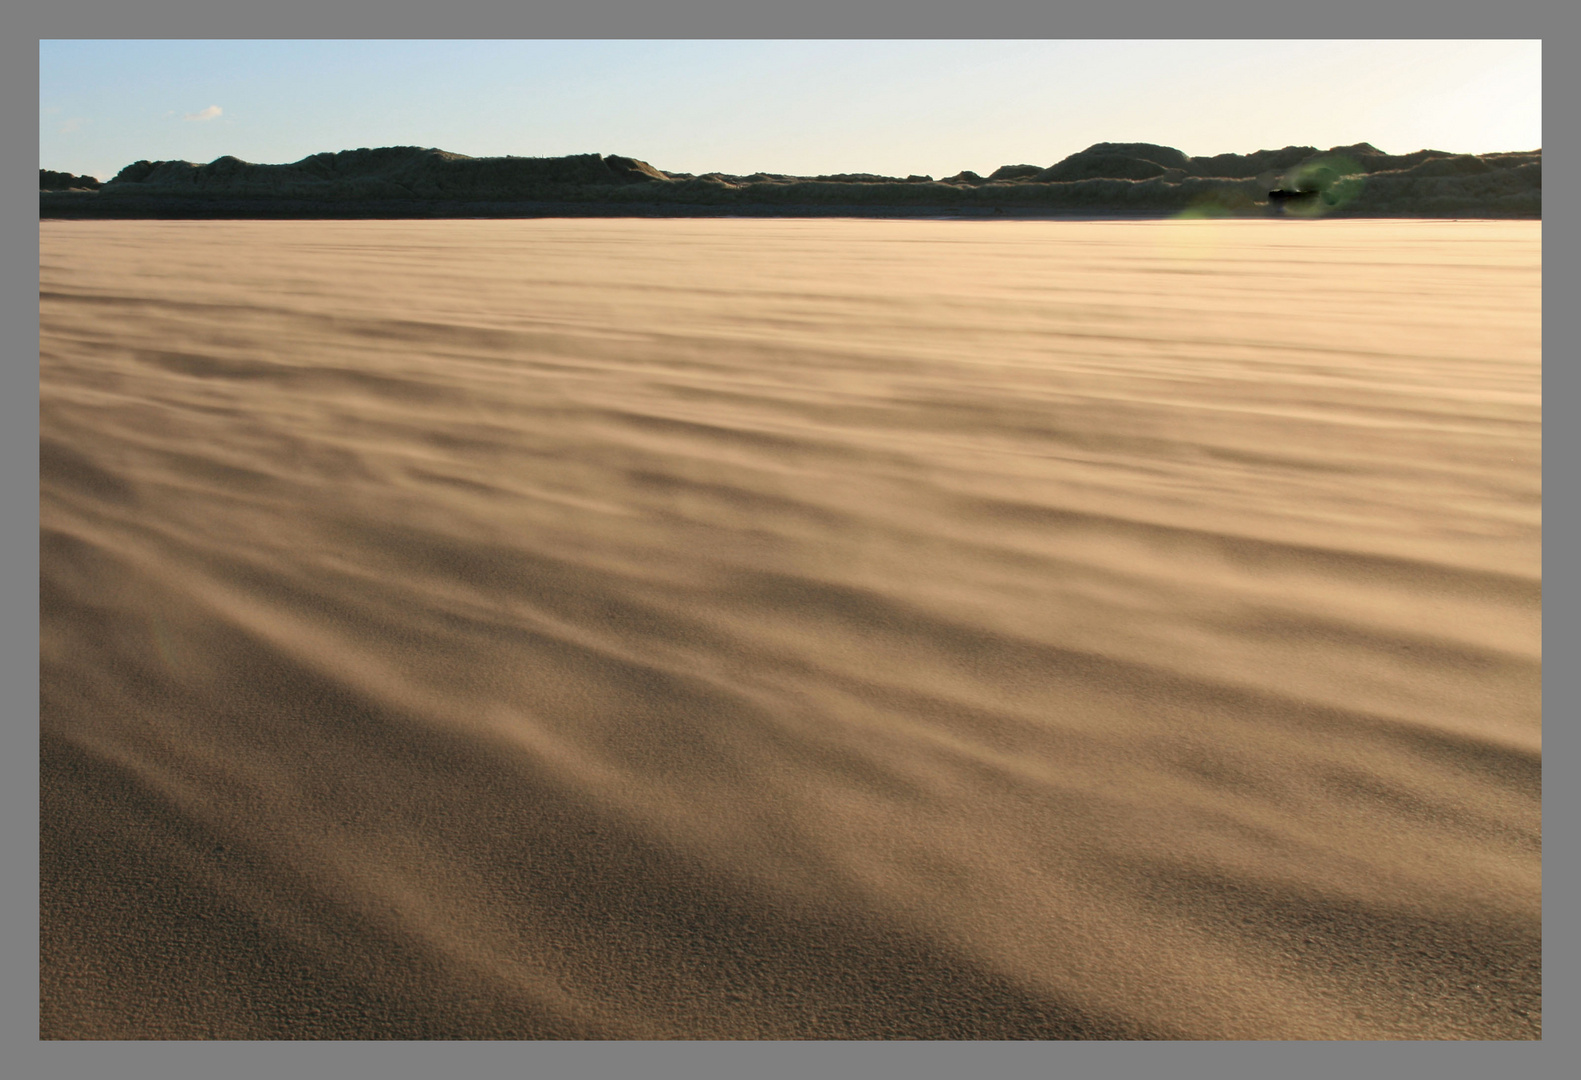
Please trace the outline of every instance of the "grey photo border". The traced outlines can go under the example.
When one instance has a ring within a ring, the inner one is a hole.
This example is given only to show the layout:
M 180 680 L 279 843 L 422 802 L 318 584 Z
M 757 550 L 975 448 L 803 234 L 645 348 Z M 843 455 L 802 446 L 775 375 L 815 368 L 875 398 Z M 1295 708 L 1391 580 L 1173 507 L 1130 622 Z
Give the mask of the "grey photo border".
M 4 876 L 0 1015 L 10 1075 L 35 1077 L 498 1076 L 967 1076 L 1407 1076 L 1466 1077 L 1558 1075 L 1574 993 L 1572 935 L 1545 923 L 1545 997 L 1561 1004 L 1551 1035 L 1531 1043 L 723 1043 L 677 1042 L 543 1043 L 48 1042 L 38 1039 L 38 889 L 37 355 L 37 222 L 21 159 L 7 159 L 3 219 L 5 243 L 3 424 L 5 489 L 32 512 L 0 516 L 4 553 L 6 722 L 2 725 L 6 858 L 27 871 Z M 3 123 L 19 140 L 38 115 L 24 116 L 24 104 L 36 95 L 39 40 L 55 38 L 1150 38 L 1547 38 L 1560 21 L 1558 0 L 1519 0 L 1492 5 L 1463 0 L 1337 0 L 1303 9 L 1248 0 L 1124 0 L 1078 8 L 1026 0 L 865 0 L 743 5 L 722 0 L 591 0 L 542 8 L 499 0 L 461 0 L 440 6 L 405 0 L 279 0 L 263 8 L 174 0 L 63 0 L 13 11 L 0 50 L 0 76 L 10 87 Z M 1575 149 L 1561 140 L 1544 234 L 1569 232 L 1568 186 Z M 1547 900 L 1567 911 L 1574 874 L 1573 843 L 1561 835 L 1550 850 Z M 1560 364 L 1545 365 L 1545 395 L 1576 378 L 1563 358 L 1574 316 L 1562 305 L 1544 327 L 1547 344 L 1558 334 Z M 1563 716 L 1575 682 L 1563 664 L 1544 686 L 1549 716 Z M 1545 594 L 1567 591 L 1569 570 L 1545 565 Z M 1544 812 L 1576 802 L 1573 792 L 1561 784 L 1545 794 Z M 1568 753 L 1567 728 L 1550 726 L 1548 752 Z M 1568 609 L 1544 624 L 1565 641 Z M 1572 255 L 1563 242 L 1556 249 L 1561 283 Z M 1569 531 L 1569 501 L 1561 491 L 1559 529 Z M 1560 424 L 1553 445 L 1568 441 L 1569 430 Z M 1554 80 L 1568 83 L 1570 70 L 1561 63 Z

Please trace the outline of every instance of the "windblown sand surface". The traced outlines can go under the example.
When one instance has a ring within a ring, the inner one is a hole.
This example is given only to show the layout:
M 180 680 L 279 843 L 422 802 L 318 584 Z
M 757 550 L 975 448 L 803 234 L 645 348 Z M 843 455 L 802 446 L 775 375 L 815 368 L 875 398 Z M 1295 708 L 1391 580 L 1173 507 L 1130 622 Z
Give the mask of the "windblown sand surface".
M 1280 222 L 1028 223 L 545 220 L 506 222 L 48 222 L 41 224 L 41 1033 L 46 1037 L 1533 1038 L 1541 1035 L 1541 223 Z

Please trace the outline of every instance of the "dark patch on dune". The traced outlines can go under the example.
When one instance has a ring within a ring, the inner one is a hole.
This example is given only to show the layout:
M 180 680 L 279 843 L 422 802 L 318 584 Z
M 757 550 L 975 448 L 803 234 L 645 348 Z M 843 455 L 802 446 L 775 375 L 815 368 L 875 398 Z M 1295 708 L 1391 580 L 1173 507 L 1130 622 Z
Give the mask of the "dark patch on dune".
M 1391 156 L 1366 143 L 1323 151 L 1307 146 L 1191 158 L 1175 148 L 1145 143 L 1100 143 L 1050 165 L 1002 165 L 986 178 L 967 170 L 941 180 L 914 174 L 903 178 L 856 172 L 805 177 L 784 174 L 668 173 L 633 157 L 591 154 L 552 158 L 473 158 L 432 148 L 392 147 L 317 154 L 291 164 L 261 165 L 226 156 L 209 163 L 137 161 L 104 185 L 41 170 L 41 217 L 381 218 L 765 214 L 774 215 L 929 215 L 957 212 L 1123 216 L 1315 214 L 1396 217 L 1444 216 L 1541 217 L 1541 151 L 1464 156 L 1431 150 Z M 1322 183 L 1307 179 L 1315 170 L 1329 170 Z

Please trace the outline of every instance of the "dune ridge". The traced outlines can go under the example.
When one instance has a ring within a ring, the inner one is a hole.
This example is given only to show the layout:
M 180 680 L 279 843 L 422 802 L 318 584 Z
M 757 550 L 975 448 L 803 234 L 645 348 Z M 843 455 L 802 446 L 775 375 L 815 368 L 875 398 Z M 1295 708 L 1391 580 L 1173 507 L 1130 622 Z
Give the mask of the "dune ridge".
M 41 1035 L 46 1038 L 1540 1038 L 1541 1027 L 1541 234 L 1536 222 L 942 222 L 939 221 L 44 222 L 40 225 Z
M 95 177 L 84 175 L 74 175 L 70 173 L 40 169 L 40 192 L 68 191 L 98 191 L 103 184 Z
M 633 158 L 589 154 L 555 158 L 475 158 L 431 148 L 393 147 L 317 154 L 291 164 L 259 166 L 227 155 L 207 164 L 140 161 L 126 167 L 94 193 L 57 191 L 59 174 L 40 172 L 42 216 L 541 216 L 570 206 L 583 214 L 703 214 L 752 209 L 759 213 L 914 213 L 931 210 L 1149 215 L 1248 216 L 1302 212 L 1359 216 L 1541 217 L 1541 151 L 1472 155 L 1426 150 L 1390 156 L 1365 143 L 1323 151 L 1306 146 L 1198 158 L 1158 145 L 1099 143 L 1050 166 L 1005 165 L 985 177 L 965 171 L 944 179 L 848 174 L 807 177 L 762 173 L 746 175 L 670 173 Z M 1345 198 L 1285 204 L 1269 193 L 1297 187 L 1324 168 L 1344 181 Z

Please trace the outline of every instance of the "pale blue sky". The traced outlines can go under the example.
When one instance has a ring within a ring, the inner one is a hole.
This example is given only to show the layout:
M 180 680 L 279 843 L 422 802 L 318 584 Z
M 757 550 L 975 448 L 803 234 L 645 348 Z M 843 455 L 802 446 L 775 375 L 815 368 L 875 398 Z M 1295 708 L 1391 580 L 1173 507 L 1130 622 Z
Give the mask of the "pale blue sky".
M 388 145 L 434 146 L 469 155 L 549 156 L 591 152 L 636 156 L 670 171 L 929 174 L 939 178 L 967 168 L 984 174 L 1007 162 L 1048 165 L 1097 141 L 1148 141 L 1200 155 L 1305 144 L 1324 148 L 1366 140 L 1393 154 L 1429 148 L 1467 153 L 1535 149 L 1541 145 L 1541 42 L 961 41 L 47 41 L 40 44 L 40 166 L 107 178 L 137 158 L 207 161 L 226 154 L 261 163 L 290 162 L 316 152 Z

